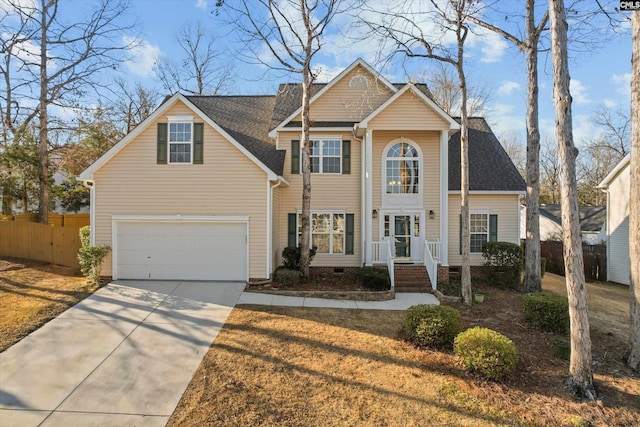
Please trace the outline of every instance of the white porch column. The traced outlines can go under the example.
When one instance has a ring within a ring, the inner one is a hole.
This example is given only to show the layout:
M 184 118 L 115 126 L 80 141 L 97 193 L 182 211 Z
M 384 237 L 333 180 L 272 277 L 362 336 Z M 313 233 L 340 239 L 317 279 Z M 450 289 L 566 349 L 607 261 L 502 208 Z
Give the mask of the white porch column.
M 365 202 L 364 207 L 365 229 L 365 264 L 368 266 L 372 265 L 373 255 L 372 251 L 373 247 L 372 242 L 373 235 L 372 228 L 372 209 L 373 211 L 372 200 L 373 187 L 372 182 L 372 165 L 373 161 L 372 148 L 372 131 L 367 130 L 365 134 Z
M 443 266 L 448 266 L 448 156 L 448 141 L 449 139 L 448 130 L 441 130 L 440 153 L 440 225 L 441 259 L 440 261 Z

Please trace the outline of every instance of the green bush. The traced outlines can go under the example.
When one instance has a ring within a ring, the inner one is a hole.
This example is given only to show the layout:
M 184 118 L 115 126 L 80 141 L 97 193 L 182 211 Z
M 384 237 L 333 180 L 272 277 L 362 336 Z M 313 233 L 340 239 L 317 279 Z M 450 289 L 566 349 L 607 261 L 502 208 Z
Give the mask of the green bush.
M 279 267 L 281 268 L 276 269 L 273 275 L 273 281 L 278 282 L 283 287 L 293 287 L 297 286 L 300 282 L 300 274 L 299 270 L 290 269 Z
M 415 345 L 422 348 L 428 347 L 441 348 L 450 348 L 454 341 L 455 336 L 460 333 L 462 326 L 462 319 L 459 311 L 453 307 L 441 305 L 422 305 L 411 306 L 407 311 L 405 317 L 405 327 L 409 340 Z
M 438 281 L 437 288 L 443 295 L 455 297 L 462 297 L 461 281 L 454 279 L 447 279 L 449 280 Z
M 568 301 L 567 297 L 549 293 L 539 292 L 532 294 L 523 296 L 523 306 L 524 316 L 527 321 L 534 326 L 542 330 L 566 334 L 569 330 L 569 322 Z
M 390 290 L 390 279 L 388 271 L 386 269 L 374 267 L 362 267 L 359 271 L 359 277 L 361 285 L 364 289 L 376 291 Z
M 104 259 L 111 249 L 109 245 L 102 245 L 90 246 L 90 226 L 85 226 L 80 228 L 79 233 L 82 246 L 78 251 L 78 258 L 82 274 L 93 284 L 97 286 L 100 285 L 100 277 L 101 267 Z
M 515 345 L 510 339 L 499 333 L 490 329 L 478 327 L 474 327 L 461 333 L 455 338 L 454 345 L 454 350 L 455 354 L 462 358 L 462 365 L 469 371 L 479 373 L 484 376 L 491 379 L 499 379 L 513 373 L 518 362 L 519 356 Z
M 484 265 L 486 268 L 487 279 L 489 283 L 499 288 L 505 289 L 510 288 L 519 288 L 521 280 L 521 274 L 523 263 L 523 250 L 519 245 L 507 242 L 488 242 L 483 249 Z
M 282 253 L 283 263 L 285 268 L 298 270 L 300 267 L 301 247 L 294 247 L 290 246 L 285 248 Z M 310 264 L 313 259 L 316 253 L 316 249 L 310 249 Z

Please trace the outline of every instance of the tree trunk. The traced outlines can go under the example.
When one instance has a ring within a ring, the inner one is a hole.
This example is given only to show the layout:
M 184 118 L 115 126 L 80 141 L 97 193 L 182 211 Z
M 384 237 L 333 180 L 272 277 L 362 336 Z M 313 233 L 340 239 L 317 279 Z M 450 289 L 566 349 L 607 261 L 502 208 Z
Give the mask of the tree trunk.
M 626 364 L 635 370 L 640 370 L 640 13 L 635 11 L 632 15 L 632 30 L 633 34 L 632 57 L 631 104 L 631 129 L 630 188 L 629 214 L 630 297 L 630 313 L 631 321 L 630 326 L 629 353 Z
M 541 291 L 540 242 L 539 213 L 540 196 L 539 167 L 540 138 L 538 122 L 538 94 L 537 49 L 539 32 L 536 31 L 534 16 L 534 6 L 535 0 L 527 0 L 526 7 L 527 48 L 526 52 L 527 70 L 527 148 L 526 179 L 527 183 L 526 210 L 526 234 L 524 292 L 529 293 Z
M 571 338 L 570 376 L 566 382 L 572 392 L 593 401 L 596 396 L 593 384 L 591 345 L 579 219 L 575 161 L 577 150 L 573 143 L 571 101 L 569 86 L 570 81 L 567 50 L 567 24 L 563 0 L 550 0 L 549 6 L 551 25 L 552 57 L 554 80 L 554 100 L 556 108 L 556 134 L 560 164 L 561 186 L 561 202 L 565 273 L 569 307 Z
M 311 84 L 311 73 L 310 64 L 308 60 L 304 67 L 302 89 L 303 87 L 302 102 L 302 136 L 301 140 L 302 152 L 302 165 L 303 181 L 302 204 L 302 234 L 300 243 L 301 249 L 300 270 L 301 278 L 306 280 L 309 276 L 310 258 L 310 239 L 311 235 L 310 228 L 311 184 L 310 142 L 309 130 L 310 126 L 309 108 Z
M 49 187 L 48 189 L 49 170 L 48 131 L 47 100 L 47 29 L 48 25 L 47 18 L 47 8 L 43 2 L 40 13 L 42 18 L 41 23 L 40 66 L 39 127 L 39 187 L 38 222 L 44 224 L 48 224 Z

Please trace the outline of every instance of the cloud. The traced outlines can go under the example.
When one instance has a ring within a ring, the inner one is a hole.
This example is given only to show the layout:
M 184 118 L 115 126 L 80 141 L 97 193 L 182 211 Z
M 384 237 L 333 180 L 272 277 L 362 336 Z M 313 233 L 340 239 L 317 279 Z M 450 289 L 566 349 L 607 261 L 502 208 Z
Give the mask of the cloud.
M 206 0 L 196 0 L 196 8 L 200 9 L 205 10 L 208 8 L 208 1 Z
M 575 103 L 579 105 L 589 104 L 591 101 L 588 96 L 587 89 L 579 80 L 571 79 L 570 84 L 570 90 L 572 98 Z
M 491 111 L 487 119 L 496 134 L 501 135 L 515 133 L 523 136 L 526 131 L 525 119 L 524 115 L 516 112 L 517 110 L 515 106 L 510 104 L 494 104 L 489 107 Z
M 504 80 L 498 90 L 498 95 L 510 95 L 513 91 L 521 89 L 519 83 L 512 81 Z
M 624 73 L 622 74 L 613 74 L 610 79 L 613 84 L 617 87 L 616 91 L 620 94 L 624 95 L 628 98 L 630 98 L 631 92 L 631 86 L 630 88 L 631 80 L 631 73 Z
M 318 64 L 314 67 L 314 71 L 317 76 L 317 82 L 321 83 L 328 82 L 334 78 L 344 70 L 344 66 L 333 66 L 333 67 L 323 64 Z
M 617 106 L 617 102 L 613 100 L 609 99 L 604 99 L 603 101 L 603 105 L 607 108 L 613 108 Z
M 490 63 L 498 62 L 501 60 L 509 45 L 501 36 L 492 31 L 483 28 L 479 33 L 481 47 L 480 49 L 483 55 L 480 59 L 481 62 Z
M 155 67 L 157 58 L 159 58 L 162 53 L 158 46 L 153 45 L 143 39 L 141 42 L 133 46 L 129 51 L 132 57 L 125 64 L 127 69 L 133 74 L 144 77 L 152 75 L 154 67 Z M 134 39 L 125 35 L 123 39 L 125 44 L 132 44 Z

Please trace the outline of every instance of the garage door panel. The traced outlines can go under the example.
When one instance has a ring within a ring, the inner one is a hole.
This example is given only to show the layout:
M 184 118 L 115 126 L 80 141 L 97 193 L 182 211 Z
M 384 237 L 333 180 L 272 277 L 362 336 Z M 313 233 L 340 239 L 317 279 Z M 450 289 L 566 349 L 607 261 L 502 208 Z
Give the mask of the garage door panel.
M 178 222 L 165 223 L 155 222 L 122 222 L 117 225 L 117 278 L 128 279 L 231 280 L 247 280 L 247 223 L 202 222 L 204 223 Z

